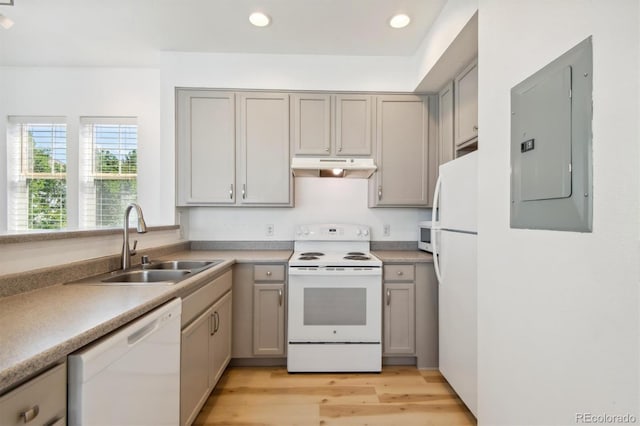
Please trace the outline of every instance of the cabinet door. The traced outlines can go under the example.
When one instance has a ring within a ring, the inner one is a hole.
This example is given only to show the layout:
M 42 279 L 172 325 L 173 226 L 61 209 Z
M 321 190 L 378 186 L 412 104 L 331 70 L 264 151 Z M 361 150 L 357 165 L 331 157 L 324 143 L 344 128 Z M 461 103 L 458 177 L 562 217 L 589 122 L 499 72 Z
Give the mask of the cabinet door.
M 194 420 L 209 394 L 211 390 L 208 372 L 210 367 L 210 338 L 212 309 L 209 309 L 202 314 L 190 325 L 182 331 L 181 342 L 181 365 L 180 374 L 181 378 L 180 389 L 180 425 L 190 425 Z
M 335 95 L 335 155 L 341 156 L 362 155 L 371 155 L 372 151 L 371 145 L 372 137 L 372 98 L 368 95 Z
M 292 129 L 294 152 L 296 154 L 329 155 L 331 147 L 331 96 L 320 94 L 291 94 L 292 106 Z
M 291 205 L 292 196 L 291 187 L 289 124 L 289 94 L 273 93 L 243 93 L 238 95 L 240 155 L 239 164 L 240 203 L 244 205 L 258 204 L 271 205 Z
M 285 287 L 283 283 L 275 284 L 261 284 L 254 284 L 253 327 L 253 351 L 254 355 L 284 355 L 285 342 L 284 333 L 285 293 Z
M 180 89 L 176 91 L 177 103 L 177 142 L 177 204 L 181 206 L 204 204 L 233 204 L 235 196 L 235 99 L 234 93 L 202 90 L 184 90 Z
M 428 201 L 428 106 L 426 97 L 407 95 L 394 96 L 390 95 L 377 97 L 377 114 L 376 137 L 377 163 L 378 169 L 370 183 L 375 186 L 370 194 L 370 206 L 408 206 L 427 207 Z
M 210 353 L 211 357 L 210 372 L 210 387 L 214 388 L 229 362 L 231 358 L 232 314 L 232 293 L 229 292 L 215 303 L 211 310 L 212 321 L 211 338 L 211 348 Z
M 458 146 L 470 141 L 478 136 L 478 73 L 477 62 L 472 62 L 455 80 L 455 120 L 454 124 L 455 128 L 455 143 Z
M 454 159 L 455 157 L 454 130 L 454 91 L 453 82 L 449 82 L 439 94 L 439 118 L 438 122 L 439 136 L 439 158 L 438 164 L 443 164 Z
M 383 355 L 413 355 L 415 352 L 415 283 L 385 283 L 383 287 L 384 293 L 384 339 Z

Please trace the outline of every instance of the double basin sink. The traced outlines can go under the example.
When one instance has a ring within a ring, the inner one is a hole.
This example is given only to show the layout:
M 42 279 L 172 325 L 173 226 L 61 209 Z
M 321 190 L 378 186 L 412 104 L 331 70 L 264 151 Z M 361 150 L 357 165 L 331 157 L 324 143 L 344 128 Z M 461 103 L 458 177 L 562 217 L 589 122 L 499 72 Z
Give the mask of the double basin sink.
M 163 261 L 148 263 L 126 271 L 115 271 L 110 273 L 84 279 L 74 282 L 74 284 L 91 284 L 95 285 L 112 284 L 128 285 L 145 284 L 175 284 L 196 274 L 212 267 L 222 262 L 222 260 L 201 261 L 197 260 L 170 260 L 168 261 Z

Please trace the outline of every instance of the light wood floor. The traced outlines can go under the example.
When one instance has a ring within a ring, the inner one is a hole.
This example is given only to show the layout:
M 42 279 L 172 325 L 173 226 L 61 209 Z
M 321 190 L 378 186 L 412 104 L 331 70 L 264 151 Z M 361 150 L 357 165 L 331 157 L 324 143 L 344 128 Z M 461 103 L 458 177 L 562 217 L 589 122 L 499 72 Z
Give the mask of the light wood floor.
M 420 371 L 413 367 L 384 367 L 381 374 L 332 374 L 304 373 L 288 374 L 285 368 L 258 368 L 236 367 L 228 368 L 197 418 L 194 425 L 229 425 L 256 426 L 315 425 L 328 426 L 333 425 L 428 426 L 453 425 L 457 426 L 476 425 L 475 419 L 438 371 Z

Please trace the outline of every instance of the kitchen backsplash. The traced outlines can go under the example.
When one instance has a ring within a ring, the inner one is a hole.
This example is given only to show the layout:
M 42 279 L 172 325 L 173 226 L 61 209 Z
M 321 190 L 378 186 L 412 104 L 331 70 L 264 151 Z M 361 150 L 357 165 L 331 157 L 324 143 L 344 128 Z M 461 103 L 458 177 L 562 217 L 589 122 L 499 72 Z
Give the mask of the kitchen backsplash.
M 188 215 L 182 223 L 189 240 L 196 241 L 290 241 L 294 239 L 295 225 L 311 223 L 351 223 L 369 225 L 372 231 L 372 240 L 403 241 L 415 241 L 417 237 L 417 222 L 424 220 L 429 220 L 431 216 L 431 209 L 405 208 L 367 208 L 368 181 L 365 179 L 295 178 L 295 208 L 266 208 L 198 207 L 183 210 L 182 216 Z M 389 232 L 385 235 L 386 224 Z

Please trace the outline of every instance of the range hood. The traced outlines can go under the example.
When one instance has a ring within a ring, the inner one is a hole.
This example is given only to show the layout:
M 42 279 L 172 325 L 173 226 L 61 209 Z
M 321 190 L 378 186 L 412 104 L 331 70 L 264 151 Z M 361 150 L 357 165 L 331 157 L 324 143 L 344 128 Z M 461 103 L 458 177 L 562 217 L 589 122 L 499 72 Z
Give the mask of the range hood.
M 291 168 L 292 172 L 295 177 L 335 177 L 358 178 L 368 178 L 375 172 L 377 168 L 374 163 L 373 159 L 365 158 L 317 158 L 295 157 L 292 159 Z

